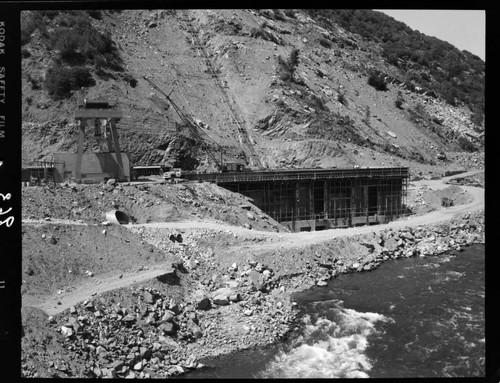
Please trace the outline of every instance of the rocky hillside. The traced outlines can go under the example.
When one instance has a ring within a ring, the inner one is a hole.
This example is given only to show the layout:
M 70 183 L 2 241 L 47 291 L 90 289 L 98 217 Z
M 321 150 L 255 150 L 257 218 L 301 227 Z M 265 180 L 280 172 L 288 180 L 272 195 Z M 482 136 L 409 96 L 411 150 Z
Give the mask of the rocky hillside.
M 464 102 L 449 103 L 449 98 L 428 90 L 417 80 L 425 77 L 425 69 L 419 68 L 419 76 L 407 76 L 412 66 L 397 65 L 385 56 L 383 44 L 342 28 L 333 18 L 327 23 L 311 12 L 298 10 L 135 10 L 83 12 L 29 11 L 22 13 L 23 123 L 23 162 L 49 158 L 55 152 L 76 151 L 77 124 L 73 116 L 79 97 L 106 98 L 124 113 L 119 125 L 122 150 L 129 151 L 133 165 L 142 165 L 162 163 L 182 165 L 185 169 L 216 170 L 213 157 L 243 162 L 252 168 L 356 166 L 410 166 L 413 174 L 483 167 L 484 125 Z M 184 127 L 172 105 L 143 78 L 148 77 L 166 93 L 183 112 L 198 122 L 202 132 L 201 140 Z M 87 150 L 105 150 L 107 146 L 89 135 L 86 140 Z

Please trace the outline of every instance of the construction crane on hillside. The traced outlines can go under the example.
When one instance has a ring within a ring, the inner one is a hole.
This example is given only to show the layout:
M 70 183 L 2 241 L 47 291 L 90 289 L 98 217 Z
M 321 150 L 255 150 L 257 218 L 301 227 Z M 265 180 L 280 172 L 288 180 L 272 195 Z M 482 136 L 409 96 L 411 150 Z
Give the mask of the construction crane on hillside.
M 220 152 L 221 157 L 220 160 L 217 157 L 209 148 L 207 151 L 208 154 L 218 167 L 220 171 L 223 171 L 224 169 L 222 157 L 223 149 L 215 140 L 210 137 L 208 133 L 203 130 L 200 126 L 192 117 L 187 114 L 162 90 L 152 81 L 144 76 L 143 77 L 156 91 L 164 96 L 172 106 L 175 111 L 178 115 L 182 122 L 189 130 L 192 136 L 202 141 L 206 141 L 205 140 L 200 133 L 200 131 L 202 132 L 216 145 Z

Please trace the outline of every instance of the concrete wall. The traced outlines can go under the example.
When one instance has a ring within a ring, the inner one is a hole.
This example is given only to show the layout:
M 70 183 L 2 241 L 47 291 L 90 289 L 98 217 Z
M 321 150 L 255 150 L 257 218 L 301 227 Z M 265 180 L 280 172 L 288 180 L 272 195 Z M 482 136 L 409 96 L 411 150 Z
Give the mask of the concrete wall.
M 118 178 L 119 174 L 119 166 L 116 158 L 116 153 L 105 152 L 105 153 L 83 153 L 81 172 L 82 170 L 82 181 L 91 179 L 96 180 L 103 180 L 106 178 Z M 66 179 L 76 177 L 76 166 L 77 154 L 73 153 L 58 153 L 54 155 L 55 160 L 64 163 L 56 166 L 56 182 L 61 182 Z M 127 180 L 130 180 L 130 163 L 128 154 L 122 152 L 121 155 L 123 166 L 123 171 Z

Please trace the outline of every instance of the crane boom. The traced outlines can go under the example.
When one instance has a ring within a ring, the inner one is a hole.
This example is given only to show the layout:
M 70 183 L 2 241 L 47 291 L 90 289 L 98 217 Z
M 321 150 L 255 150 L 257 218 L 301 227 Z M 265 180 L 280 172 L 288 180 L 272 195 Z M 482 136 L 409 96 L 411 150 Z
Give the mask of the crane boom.
M 144 76 L 143 77 L 157 92 L 161 94 L 167 99 L 174 109 L 180 118 L 183 123 L 187 126 L 191 134 L 195 137 L 204 142 L 204 138 L 200 135 L 200 128 L 193 118 L 185 113 L 171 98 L 152 81 Z M 207 150 L 209 155 L 216 164 L 221 172 L 223 170 L 223 166 L 222 161 L 219 161 L 217 157 L 213 154 L 211 150 Z M 216 142 L 205 132 L 204 132 L 213 143 L 218 147 L 220 151 L 222 157 L 222 147 Z

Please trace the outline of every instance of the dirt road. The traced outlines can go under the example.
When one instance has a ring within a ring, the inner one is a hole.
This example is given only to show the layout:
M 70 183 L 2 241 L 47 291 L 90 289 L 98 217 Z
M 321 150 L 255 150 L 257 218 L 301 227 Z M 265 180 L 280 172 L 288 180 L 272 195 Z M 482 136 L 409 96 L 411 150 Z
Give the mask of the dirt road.
M 388 228 L 396 229 L 434 224 L 452 219 L 456 216 L 484 208 L 484 189 L 470 186 L 461 186 L 471 197 L 472 201 L 466 204 L 458 205 L 430 212 L 425 214 L 407 217 L 385 224 L 333 229 L 319 231 L 292 233 L 282 233 L 258 231 L 241 227 L 211 222 L 159 222 L 136 225 L 134 227 L 160 228 L 172 231 L 179 230 L 187 231 L 200 229 L 215 230 L 227 230 L 240 235 L 251 237 L 262 237 L 275 238 L 273 242 L 245 245 L 245 248 L 258 248 L 262 250 L 268 250 L 276 247 L 289 248 L 314 244 L 329 240 L 333 238 L 352 235 L 379 232 Z M 424 180 L 412 182 L 416 187 L 425 186 L 437 190 L 447 187 L 446 182 L 457 176 L 451 176 L 438 180 Z M 479 173 L 475 171 L 459 175 L 462 177 Z
M 165 274 L 171 271 L 170 264 L 152 266 L 146 270 L 139 271 L 126 274 L 116 274 L 116 272 L 111 272 L 99 275 L 94 277 L 86 283 L 75 286 L 73 290 L 60 292 L 60 294 L 55 294 L 39 302 L 34 302 L 23 299 L 23 305 L 35 307 L 40 309 L 51 315 L 57 314 L 65 310 L 78 303 L 90 298 L 95 295 L 112 290 L 125 287 L 132 284 L 152 279 Z
M 470 203 L 445 208 L 417 216 L 412 216 L 385 224 L 319 231 L 295 233 L 282 233 L 258 231 L 237 226 L 207 221 L 159 222 L 145 224 L 127 225 L 132 231 L 138 228 L 159 228 L 171 232 L 178 230 L 186 231 L 207 230 L 225 230 L 244 237 L 253 238 L 258 237 L 266 239 L 266 241 L 238 246 L 247 250 L 257 250 L 264 251 L 279 248 L 292 248 L 312 245 L 338 237 L 377 232 L 390 228 L 397 229 L 434 224 L 448 220 L 462 214 L 484 209 L 484 189 L 470 186 L 462 186 L 463 189 L 471 195 L 472 199 Z M 170 263 L 156 265 L 148 269 L 120 276 L 116 271 L 96 276 L 84 284 L 74 286 L 72 290 L 53 295 L 39 302 L 23 301 L 23 304 L 40 308 L 50 315 L 54 315 L 61 312 L 75 304 L 89 298 L 93 295 L 152 279 L 167 272 L 172 268 Z M 439 180 L 426 180 L 411 182 L 416 187 L 427 186 L 433 189 L 441 189 L 448 186 L 445 182 L 454 177 L 449 177 Z M 23 221 L 23 224 L 35 224 L 48 223 L 44 221 Z M 464 175 L 472 175 L 478 172 L 471 172 Z

